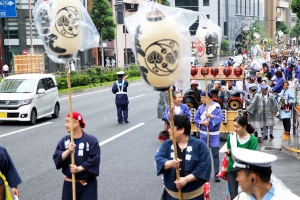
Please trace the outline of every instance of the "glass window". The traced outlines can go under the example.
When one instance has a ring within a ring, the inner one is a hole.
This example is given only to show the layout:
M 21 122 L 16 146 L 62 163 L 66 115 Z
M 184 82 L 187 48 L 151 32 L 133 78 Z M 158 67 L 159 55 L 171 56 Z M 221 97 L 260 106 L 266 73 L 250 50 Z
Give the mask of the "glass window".
M 184 0 L 175 0 L 175 5 L 176 7 L 181 6 L 187 5 L 185 3 L 184 5 Z
M 7 18 L 5 21 L 4 31 L 5 37 L 5 38 L 10 39 L 17 39 L 19 38 L 18 31 L 18 19 L 16 18 Z
M 209 0 L 203 0 L 203 6 L 209 6 Z
M 6 79 L 1 83 L 0 88 L 0 92 L 5 93 L 30 93 L 34 91 L 34 86 L 36 81 L 33 79 Z
M 46 89 L 45 84 L 45 79 L 40 79 L 42 80 L 39 80 L 37 88 L 37 92 L 39 89 Z
M 55 86 L 54 82 L 52 78 L 48 78 L 46 79 L 47 85 L 47 89 L 50 89 L 55 87 Z

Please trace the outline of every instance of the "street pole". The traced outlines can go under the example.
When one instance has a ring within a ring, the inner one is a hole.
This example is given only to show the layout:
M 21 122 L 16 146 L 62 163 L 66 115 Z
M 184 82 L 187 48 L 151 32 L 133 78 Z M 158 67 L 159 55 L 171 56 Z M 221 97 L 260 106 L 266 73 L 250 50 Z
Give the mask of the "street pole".
M 28 4 L 29 8 L 28 6 L 29 14 L 29 18 L 30 32 L 30 40 L 31 52 L 32 56 L 34 53 L 32 39 L 32 22 L 31 7 L 31 2 L 30 1 L 32 0 L 28 0 Z M 27 39 L 26 41 L 26 47 L 27 45 Z
M 123 17 L 124 25 L 125 39 L 125 54 L 124 67 L 124 69 L 127 64 L 127 57 L 128 59 L 127 54 L 127 38 L 126 40 L 127 36 L 126 38 L 127 34 L 127 30 L 126 32 L 127 28 L 126 30 L 125 16 L 124 18 L 126 12 L 125 7 L 123 4 Z

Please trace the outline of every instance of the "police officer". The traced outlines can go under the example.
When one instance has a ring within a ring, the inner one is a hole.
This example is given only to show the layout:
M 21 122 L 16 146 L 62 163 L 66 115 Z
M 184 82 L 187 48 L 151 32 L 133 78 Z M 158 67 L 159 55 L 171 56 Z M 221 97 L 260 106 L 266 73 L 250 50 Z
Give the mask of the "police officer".
M 239 148 L 232 149 L 232 154 L 235 159 L 232 171 L 237 171 L 237 177 L 236 179 L 239 183 L 243 192 L 242 192 L 233 200 L 257 200 L 264 199 L 262 200 L 283 199 L 300 200 L 300 198 L 294 194 L 287 188 L 275 177 L 271 177 L 272 172 L 271 167 L 272 163 L 278 158 L 276 156 L 262 152 L 247 149 Z
M 124 78 L 124 71 L 120 71 L 116 73 L 118 78 L 118 79 L 113 85 L 112 89 L 112 93 L 116 95 L 115 99 L 115 103 L 117 107 L 117 111 L 118 119 L 119 124 L 125 123 L 129 123 L 128 118 L 128 106 L 129 102 L 127 94 L 127 88 L 129 85 L 127 81 L 125 80 L 127 77 L 126 75 Z

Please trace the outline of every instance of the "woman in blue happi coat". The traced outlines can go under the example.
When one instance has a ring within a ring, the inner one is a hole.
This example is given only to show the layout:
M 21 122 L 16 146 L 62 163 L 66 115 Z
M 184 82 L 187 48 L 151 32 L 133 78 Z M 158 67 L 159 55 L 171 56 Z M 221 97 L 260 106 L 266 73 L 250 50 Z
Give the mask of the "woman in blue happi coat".
M 284 139 L 288 139 L 289 135 L 290 135 L 291 123 L 290 121 L 292 117 L 292 107 L 295 103 L 296 101 L 294 93 L 288 88 L 289 86 L 288 80 L 282 83 L 283 89 L 278 95 L 277 100 L 279 103 L 279 116 L 281 120 L 282 118 L 284 129 Z
M 209 151 L 205 143 L 200 140 L 190 136 L 190 131 L 191 127 L 189 119 L 186 115 L 180 114 L 182 115 L 174 115 L 174 134 L 178 156 L 177 160 L 174 159 L 174 149 L 172 141 L 173 137 L 169 128 L 170 139 L 167 139 L 162 145 L 155 156 L 155 159 L 157 167 L 157 175 L 163 174 L 164 178 L 165 191 L 163 199 L 166 200 L 172 200 L 179 199 L 178 193 L 178 189 L 181 189 L 183 195 L 183 199 L 198 200 L 204 200 L 203 191 L 203 186 L 205 182 L 209 181 L 211 170 L 211 159 Z M 180 181 L 176 180 L 176 176 L 175 174 L 177 168 L 180 172 Z

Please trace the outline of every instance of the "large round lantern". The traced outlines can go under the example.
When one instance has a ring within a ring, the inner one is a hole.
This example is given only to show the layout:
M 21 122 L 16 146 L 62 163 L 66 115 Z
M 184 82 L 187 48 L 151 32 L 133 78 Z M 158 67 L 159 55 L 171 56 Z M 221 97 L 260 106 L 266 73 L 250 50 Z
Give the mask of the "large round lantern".
M 231 68 L 227 66 L 227 68 L 226 66 L 223 70 L 223 74 L 227 77 L 229 77 L 231 75 L 232 71 L 232 69 Z
M 210 72 L 212 76 L 216 77 L 219 73 L 219 69 L 216 67 L 212 67 L 214 68 L 211 68 Z
M 242 68 L 238 66 L 238 68 L 237 66 L 234 70 L 234 74 L 238 77 L 242 75 L 243 71 L 243 69 Z
M 180 62 L 182 50 L 181 43 L 181 39 L 178 35 L 179 29 L 176 21 L 172 17 L 164 16 L 161 12 L 157 11 L 148 13 L 137 28 L 135 36 L 135 47 L 137 58 L 138 64 L 141 73 L 144 79 L 147 83 L 151 85 L 157 90 L 165 90 L 169 88 L 176 81 L 180 74 Z
M 207 67 L 202 67 L 201 70 L 201 75 L 204 76 L 209 74 L 209 68 Z
M 204 64 L 210 67 L 215 63 L 216 63 L 220 55 L 221 42 L 222 34 L 222 30 L 220 27 L 208 20 L 205 24 L 199 24 L 199 26 L 196 33 L 196 40 L 197 56 L 201 64 Z
M 198 73 L 198 68 L 193 66 L 192 68 L 191 66 L 191 76 L 196 76 Z
M 82 38 L 82 32 L 80 22 L 82 19 L 80 9 L 73 0 L 66 0 L 62 1 L 58 0 L 52 0 L 52 4 L 56 6 L 50 6 L 48 10 L 45 9 L 41 10 L 40 14 L 42 22 L 42 26 L 43 34 L 46 34 L 43 38 L 50 51 L 51 52 L 61 58 L 66 58 L 70 57 L 79 50 L 81 44 Z

